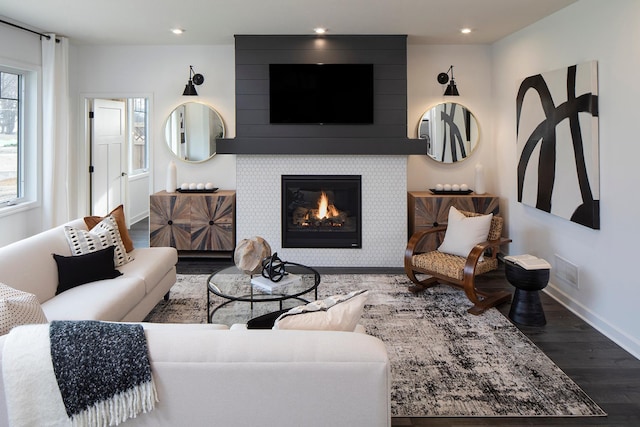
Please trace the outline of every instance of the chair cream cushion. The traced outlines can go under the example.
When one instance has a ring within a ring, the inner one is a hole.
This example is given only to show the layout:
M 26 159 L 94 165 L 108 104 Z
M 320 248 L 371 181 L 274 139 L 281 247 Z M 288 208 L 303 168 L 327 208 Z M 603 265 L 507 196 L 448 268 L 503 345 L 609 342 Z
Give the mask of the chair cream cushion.
M 434 272 L 435 273 L 462 281 L 464 276 L 464 267 L 466 262 L 466 258 L 455 255 L 448 254 L 437 251 L 431 251 L 431 252 L 419 254 L 412 257 L 412 265 L 417 268 Z M 479 261 L 476 267 L 474 275 L 482 274 L 496 269 L 498 264 L 498 259 L 486 257 Z
M 462 257 L 467 257 L 475 245 L 486 241 L 491 226 L 492 214 L 467 217 L 453 206 L 449 209 L 448 223 L 443 243 L 438 247 L 438 251 L 445 253 Z

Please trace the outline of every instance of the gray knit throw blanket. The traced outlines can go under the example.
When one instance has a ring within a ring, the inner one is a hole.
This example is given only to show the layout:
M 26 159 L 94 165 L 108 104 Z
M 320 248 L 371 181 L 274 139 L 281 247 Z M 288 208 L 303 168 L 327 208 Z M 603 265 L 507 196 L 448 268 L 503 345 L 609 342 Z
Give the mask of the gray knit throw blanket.
M 88 321 L 51 321 L 50 328 L 51 356 L 56 378 L 67 413 L 73 425 L 84 426 L 101 426 L 116 425 L 143 412 L 148 412 L 154 408 L 157 396 L 152 377 L 145 334 L 141 325 Z

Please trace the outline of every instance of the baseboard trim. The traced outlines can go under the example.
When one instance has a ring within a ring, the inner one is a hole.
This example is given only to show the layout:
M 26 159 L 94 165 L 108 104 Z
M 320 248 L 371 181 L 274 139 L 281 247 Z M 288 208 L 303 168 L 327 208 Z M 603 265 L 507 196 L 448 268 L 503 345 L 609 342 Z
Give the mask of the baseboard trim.
M 148 217 L 149 217 L 149 212 L 147 211 L 131 217 L 130 220 L 130 226 Z
M 640 360 L 640 341 L 624 332 L 619 329 L 574 299 L 563 291 L 557 286 L 550 282 L 543 291 L 574 314 L 583 320 L 636 358 Z
M 179 259 L 184 259 L 195 258 L 200 259 L 205 258 L 226 259 L 232 262 L 233 258 L 233 251 L 201 251 L 183 250 L 179 250 L 178 255 Z

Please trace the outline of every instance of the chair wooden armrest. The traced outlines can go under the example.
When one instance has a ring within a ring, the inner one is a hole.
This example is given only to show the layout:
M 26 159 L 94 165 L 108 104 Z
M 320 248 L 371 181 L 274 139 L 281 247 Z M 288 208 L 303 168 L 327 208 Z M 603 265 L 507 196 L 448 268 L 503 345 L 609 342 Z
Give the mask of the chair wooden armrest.
M 442 232 L 446 231 L 447 225 L 446 224 L 442 225 L 438 225 L 426 230 L 416 231 L 418 232 L 413 233 L 408 242 L 405 252 L 404 261 L 405 271 L 409 271 L 412 264 L 412 258 L 415 254 L 415 250 L 422 242 L 426 238 L 430 235 L 434 233 Z
M 495 258 L 500 250 L 501 246 L 508 243 L 512 241 L 511 239 L 502 237 L 495 240 L 489 240 L 478 244 L 473 248 L 468 257 L 468 259 L 476 258 L 476 260 L 480 258 L 489 248 L 492 252 L 491 258 Z
M 426 230 L 418 231 L 412 234 L 408 242 L 406 249 L 405 255 L 411 254 L 411 255 L 415 254 L 415 248 L 419 246 L 425 238 L 434 233 L 445 232 L 447 228 L 446 224 L 438 225 Z
M 471 251 L 466 260 L 463 273 L 463 281 L 462 286 L 467 296 L 475 305 L 469 313 L 478 314 L 482 312 L 487 308 L 496 304 L 498 300 L 502 301 L 511 297 L 510 293 L 506 292 L 497 292 L 480 299 L 475 288 L 475 271 L 478 262 L 488 249 L 491 249 L 491 258 L 496 258 L 501 246 L 512 241 L 512 239 L 502 237 L 498 239 L 487 241 L 477 244 Z

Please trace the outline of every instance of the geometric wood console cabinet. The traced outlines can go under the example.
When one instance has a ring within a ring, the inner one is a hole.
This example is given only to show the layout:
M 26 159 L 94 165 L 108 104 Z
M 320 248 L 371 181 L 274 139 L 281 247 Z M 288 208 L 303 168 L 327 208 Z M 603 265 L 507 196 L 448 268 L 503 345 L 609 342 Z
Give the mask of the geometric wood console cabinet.
M 461 210 L 485 214 L 492 213 L 495 215 L 499 213 L 499 198 L 489 194 L 478 195 L 473 193 L 466 195 L 435 195 L 428 191 L 413 191 L 408 193 L 408 239 L 414 232 L 428 229 L 438 225 L 447 223 L 449 210 L 451 206 Z M 442 242 L 445 233 L 433 233 L 416 249 L 420 252 L 424 252 L 435 250 Z
M 170 246 L 182 251 L 233 251 L 235 247 L 235 191 L 221 190 L 215 193 L 169 193 L 161 191 L 150 196 L 150 246 Z

